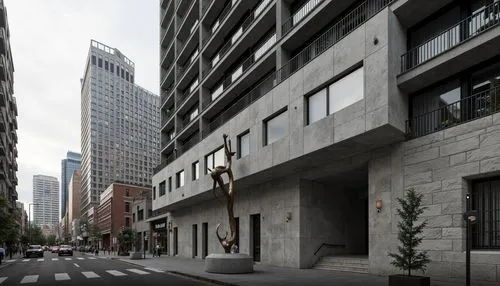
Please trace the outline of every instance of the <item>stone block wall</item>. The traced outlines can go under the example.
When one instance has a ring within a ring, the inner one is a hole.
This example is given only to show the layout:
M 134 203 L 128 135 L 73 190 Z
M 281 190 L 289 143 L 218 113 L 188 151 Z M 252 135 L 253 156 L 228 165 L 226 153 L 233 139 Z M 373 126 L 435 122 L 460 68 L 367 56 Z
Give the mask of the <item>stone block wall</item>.
M 428 251 L 432 260 L 427 274 L 438 277 L 457 278 L 463 278 L 465 271 L 465 230 L 462 219 L 462 214 L 466 209 L 465 194 L 471 191 L 470 182 L 477 178 L 494 176 L 500 174 L 500 113 L 492 115 L 418 138 L 409 141 L 404 143 L 404 188 L 413 188 L 424 195 L 424 203 L 427 207 L 424 216 L 428 223 L 422 248 Z M 500 251 L 483 252 L 477 251 L 472 254 L 472 270 L 474 279 L 490 281 L 500 281 Z

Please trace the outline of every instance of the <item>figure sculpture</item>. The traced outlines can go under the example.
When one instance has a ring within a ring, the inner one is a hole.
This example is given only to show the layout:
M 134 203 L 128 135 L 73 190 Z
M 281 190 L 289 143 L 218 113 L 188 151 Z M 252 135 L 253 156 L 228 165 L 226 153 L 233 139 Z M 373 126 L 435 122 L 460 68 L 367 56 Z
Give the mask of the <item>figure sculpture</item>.
M 224 238 L 219 235 L 220 222 L 216 228 L 216 234 L 218 239 L 225 251 L 225 253 L 230 253 L 232 247 L 236 241 L 236 221 L 234 215 L 233 209 L 234 203 L 234 179 L 231 167 L 232 161 L 232 157 L 236 153 L 231 151 L 231 139 L 228 139 L 228 134 L 223 134 L 224 144 L 224 148 L 226 160 L 225 166 L 216 166 L 213 170 L 207 169 L 211 174 L 211 176 L 214 181 L 213 186 L 213 191 L 215 195 L 217 187 L 217 183 L 227 202 L 227 209 L 229 220 L 230 231 L 231 233 L 229 239 L 227 230 Z M 225 172 L 228 176 L 229 181 L 227 187 L 224 183 L 222 176 Z

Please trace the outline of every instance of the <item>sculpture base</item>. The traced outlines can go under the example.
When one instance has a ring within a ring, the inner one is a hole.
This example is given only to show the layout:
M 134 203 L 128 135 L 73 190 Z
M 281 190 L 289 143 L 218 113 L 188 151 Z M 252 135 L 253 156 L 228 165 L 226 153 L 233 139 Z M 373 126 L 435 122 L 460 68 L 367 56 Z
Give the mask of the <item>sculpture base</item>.
M 246 254 L 238 253 L 230 254 L 232 253 L 218 253 L 214 254 L 209 254 L 205 259 L 205 271 L 210 273 L 229 274 L 238 274 L 249 273 L 253 272 L 253 266 L 254 262 L 252 257 Z
M 132 260 L 138 260 L 143 258 L 143 253 L 141 252 L 130 252 L 129 258 Z

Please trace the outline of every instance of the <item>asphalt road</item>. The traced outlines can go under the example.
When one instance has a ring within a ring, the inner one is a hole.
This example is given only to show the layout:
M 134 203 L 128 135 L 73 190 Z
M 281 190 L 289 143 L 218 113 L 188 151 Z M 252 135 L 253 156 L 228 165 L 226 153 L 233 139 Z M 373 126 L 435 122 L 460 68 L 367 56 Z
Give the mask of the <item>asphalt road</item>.
M 0 270 L 0 286 L 25 284 L 32 285 L 94 285 L 106 285 L 135 286 L 145 282 L 148 285 L 211 285 L 206 283 L 177 276 L 155 269 L 144 268 L 140 266 L 131 264 L 121 261 L 84 255 L 75 252 L 75 256 L 60 256 L 45 251 L 44 258 L 36 258 L 8 260 L 3 260 Z

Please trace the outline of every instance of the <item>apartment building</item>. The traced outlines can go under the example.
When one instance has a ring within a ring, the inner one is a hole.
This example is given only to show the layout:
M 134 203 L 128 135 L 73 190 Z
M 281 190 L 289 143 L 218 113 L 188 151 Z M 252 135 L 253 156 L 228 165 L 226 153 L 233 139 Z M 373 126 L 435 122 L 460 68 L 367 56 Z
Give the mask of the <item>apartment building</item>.
M 137 233 L 137 242 L 138 249 L 142 249 L 142 250 L 147 252 L 151 252 L 158 243 L 153 239 L 157 236 L 155 234 L 154 238 L 151 232 L 151 226 L 148 220 L 152 215 L 152 192 L 150 188 L 147 192 L 141 193 L 137 196 L 133 198 L 132 211 L 132 227 L 133 231 Z
M 16 202 L 18 195 L 16 188 L 18 181 L 16 174 L 18 167 L 16 160 L 18 155 L 17 146 L 18 141 L 17 132 L 17 108 L 16 99 L 13 95 L 14 91 L 14 67 L 10 43 L 10 32 L 7 15 L 7 10 L 3 2 L 4 1 L 0 1 L 0 108 L 0 156 L 1 160 L 0 167 L 0 198 L 6 200 L 8 210 L 13 213 L 16 209 Z
M 165 220 L 169 255 L 203 258 L 209 253 L 223 251 L 215 235 L 215 227 L 219 222 L 228 231 L 225 201 L 214 198 L 208 169 L 224 164 L 222 133 L 229 134 L 236 152 L 233 163 L 236 186 L 235 216 L 237 220 L 239 250 L 264 264 L 297 268 L 326 267 L 332 260 L 346 269 L 383 275 L 397 272 L 387 254 L 397 248 L 397 201 L 409 187 L 424 195 L 426 226 L 422 249 L 428 250 L 431 260 L 426 275 L 443 278 L 463 278 L 465 274 L 465 230 L 461 215 L 467 208 L 479 210 L 480 218 L 473 228 L 472 273 L 475 280 L 500 281 L 500 176 L 500 112 L 499 80 L 500 76 L 500 3 L 496 0 L 451 1 L 389 0 L 340 1 L 326 0 L 292 1 L 282 0 L 230 1 L 193 0 L 189 1 L 161 1 L 160 23 L 161 27 L 161 161 L 153 177 L 153 219 Z M 356 259 L 337 261 L 340 253 L 344 258 L 353 255 Z
M 59 183 L 57 178 L 55 177 L 44 175 L 33 175 L 33 201 L 35 202 L 33 205 L 33 211 L 34 223 L 44 229 L 49 229 L 53 231 L 59 227 Z
M 91 39 L 82 85 L 81 96 L 81 148 L 82 152 L 81 175 L 81 214 L 84 218 L 89 216 L 88 212 L 91 207 L 99 204 L 100 194 L 112 183 L 117 181 L 140 186 L 151 186 L 151 178 L 154 167 L 158 164 L 159 132 L 159 96 L 154 94 L 135 84 L 135 64 L 118 50 Z
M 65 215 L 67 211 L 68 200 L 69 196 L 69 188 L 70 180 L 73 175 L 75 170 L 79 170 L 81 166 L 81 154 L 69 151 L 68 151 L 65 159 L 61 160 L 61 218 Z

